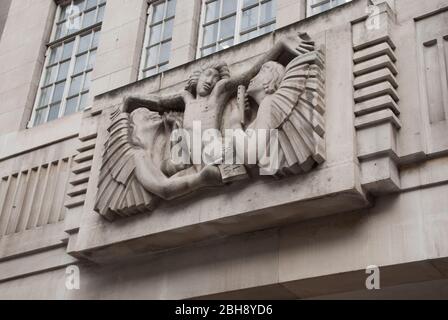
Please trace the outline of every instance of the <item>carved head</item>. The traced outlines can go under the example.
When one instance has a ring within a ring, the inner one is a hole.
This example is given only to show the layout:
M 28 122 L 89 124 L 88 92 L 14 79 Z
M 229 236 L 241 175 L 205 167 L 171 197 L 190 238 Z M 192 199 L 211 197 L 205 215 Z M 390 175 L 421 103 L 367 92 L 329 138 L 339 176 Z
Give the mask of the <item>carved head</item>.
M 196 94 L 202 97 L 204 97 L 210 94 L 218 81 L 230 78 L 230 72 L 228 67 L 226 63 L 222 62 L 215 62 L 202 66 L 201 69 L 195 71 L 190 77 L 187 84 L 186 89 L 195 95 Z
M 150 138 L 155 135 L 156 130 L 160 128 L 163 123 L 162 117 L 157 113 L 144 108 L 139 108 L 130 114 L 131 143 L 136 146 L 143 148 L 145 148 L 145 141 L 150 141 Z
M 250 83 L 247 91 L 248 95 L 254 97 L 259 96 L 264 97 L 271 94 L 275 93 L 279 87 L 282 81 L 285 74 L 285 67 L 278 63 L 273 61 L 269 61 L 263 65 L 259 73 L 252 79 Z

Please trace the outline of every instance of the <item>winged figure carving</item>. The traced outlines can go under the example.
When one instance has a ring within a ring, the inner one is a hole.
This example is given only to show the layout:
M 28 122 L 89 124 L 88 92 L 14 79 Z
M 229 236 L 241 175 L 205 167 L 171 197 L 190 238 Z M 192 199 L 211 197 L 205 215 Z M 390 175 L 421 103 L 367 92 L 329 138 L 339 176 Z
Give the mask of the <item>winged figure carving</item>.
M 257 146 L 254 157 L 258 160 L 253 164 L 246 161 L 253 150 L 242 146 L 246 154 L 243 161 L 238 164 L 226 164 L 222 162 L 223 150 L 206 162 L 202 160 L 180 163 L 173 161 L 173 132 L 181 129 L 193 137 L 195 126 L 199 123 L 201 130 L 214 130 L 221 132 L 227 129 L 241 130 L 246 133 L 262 129 L 277 132 L 279 144 L 276 170 L 272 172 L 273 176 L 280 177 L 306 172 L 325 160 L 325 149 L 324 96 L 325 90 L 323 53 L 315 49 L 314 43 L 307 34 L 300 33 L 298 37 L 284 38 L 245 71 L 233 76 L 226 63 L 212 61 L 191 74 L 184 90 L 167 96 L 151 95 L 125 97 L 121 108 L 111 114 L 102 162 L 95 210 L 109 220 L 154 210 L 161 200 L 172 200 L 205 188 L 222 186 L 233 181 L 250 179 L 250 166 L 257 166 L 264 169 L 273 167 L 269 160 L 260 156 L 260 148 L 272 153 L 271 145 Z M 209 142 L 201 140 L 201 147 L 205 149 L 212 147 Z M 188 160 L 193 160 L 194 155 L 189 154 Z

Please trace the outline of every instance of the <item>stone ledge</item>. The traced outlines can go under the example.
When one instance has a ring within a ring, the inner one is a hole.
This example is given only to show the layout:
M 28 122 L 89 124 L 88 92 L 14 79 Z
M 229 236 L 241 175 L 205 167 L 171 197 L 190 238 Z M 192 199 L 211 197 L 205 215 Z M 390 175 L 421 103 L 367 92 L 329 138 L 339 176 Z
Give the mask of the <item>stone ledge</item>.
M 387 82 L 391 83 L 394 88 L 398 88 L 398 84 L 396 78 L 388 68 L 385 68 L 378 70 L 371 73 L 365 74 L 355 78 L 354 83 L 354 89 L 360 89 L 374 85 L 383 82 Z
M 361 162 L 362 182 L 363 187 L 372 194 L 376 196 L 389 194 L 400 191 L 400 175 L 396 164 L 388 157 L 384 157 L 380 158 Z
M 299 176 L 279 181 L 260 182 L 248 187 L 234 185 L 225 190 L 211 190 L 194 199 L 185 199 L 161 206 L 153 213 L 110 223 L 94 213 L 82 221 L 74 251 L 78 255 L 82 255 L 94 261 L 106 261 L 110 259 L 117 259 L 122 255 L 165 250 L 208 239 L 244 233 L 278 226 L 315 217 L 355 210 L 368 207 L 370 204 L 360 187 L 358 167 L 353 163 L 345 163 L 328 168 L 324 168 L 307 175 Z M 270 197 L 259 197 L 263 194 L 270 194 Z
M 67 239 L 68 235 L 64 233 L 63 226 L 64 228 L 64 222 L 57 223 L 48 225 L 34 229 L 2 237 L 0 237 L 0 261 L 35 252 L 44 249 L 62 245 L 63 241 Z
M 359 76 L 376 71 L 383 68 L 389 68 L 393 75 L 397 75 L 398 73 L 397 69 L 394 63 L 390 58 L 390 57 L 386 55 L 383 55 L 378 57 L 355 65 L 354 70 L 354 74 L 355 76 Z
M 14 157 L 24 153 L 26 153 L 63 141 L 68 140 L 74 137 L 78 136 L 79 127 L 81 126 L 82 113 L 76 113 L 76 114 L 59 119 L 33 128 L 12 133 L 0 136 L 0 161 Z M 40 139 L 36 139 L 37 136 Z
M 385 95 L 390 95 L 396 102 L 400 101 L 397 93 L 391 83 L 387 82 L 383 82 L 366 88 L 355 91 L 355 96 L 354 94 L 355 102 L 357 103 L 376 98 Z
M 398 104 L 394 101 L 390 95 L 385 95 L 379 97 L 362 102 L 355 105 L 355 115 L 360 116 L 382 110 L 386 109 L 390 109 L 396 115 L 400 115 L 400 110 Z
M 384 55 L 388 55 L 393 62 L 397 61 L 395 54 L 389 43 L 385 42 L 361 50 L 354 53 L 354 61 L 356 64 L 367 61 L 378 57 Z
M 355 128 L 358 130 L 370 127 L 376 126 L 383 123 L 390 123 L 394 125 L 396 129 L 401 129 L 401 122 L 391 110 L 386 109 L 384 110 L 376 111 L 376 112 L 361 116 L 355 119 Z
M 65 248 L 61 247 L 59 248 L 49 248 L 45 251 L 39 252 L 11 260 L 0 262 L 0 283 L 7 280 L 43 272 L 47 270 L 64 267 L 75 263 L 78 261 L 66 253 Z

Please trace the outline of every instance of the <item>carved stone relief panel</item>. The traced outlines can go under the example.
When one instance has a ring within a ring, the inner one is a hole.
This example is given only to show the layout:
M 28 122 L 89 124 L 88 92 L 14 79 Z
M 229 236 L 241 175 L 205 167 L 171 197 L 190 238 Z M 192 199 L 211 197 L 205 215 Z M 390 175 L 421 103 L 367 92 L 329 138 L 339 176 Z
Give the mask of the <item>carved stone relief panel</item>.
M 325 59 L 322 50 L 316 49 L 314 41 L 306 34 L 300 33 L 297 37 L 287 38 L 279 41 L 258 61 L 240 74 L 233 74 L 225 62 L 215 61 L 202 66 L 186 78 L 185 89 L 168 96 L 124 96 L 122 105 L 111 112 L 107 120 L 107 140 L 104 146 L 95 210 L 104 217 L 111 220 L 153 210 L 161 200 L 168 201 L 194 193 L 205 188 L 220 188 L 225 193 L 226 184 L 243 180 L 248 184 L 255 175 L 267 175 L 279 179 L 289 176 L 308 172 L 325 161 L 325 98 Z

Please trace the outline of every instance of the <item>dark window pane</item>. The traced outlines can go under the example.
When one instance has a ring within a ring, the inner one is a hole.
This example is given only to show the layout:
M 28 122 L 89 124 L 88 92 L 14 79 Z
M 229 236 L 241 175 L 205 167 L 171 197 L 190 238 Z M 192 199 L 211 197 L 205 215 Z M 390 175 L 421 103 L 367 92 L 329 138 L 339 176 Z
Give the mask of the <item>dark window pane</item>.
M 153 15 L 151 23 L 155 23 L 160 21 L 163 19 L 164 15 L 164 10 L 165 2 L 163 2 L 159 4 L 154 6 L 153 9 Z
M 220 43 L 219 46 L 219 50 L 227 49 L 228 48 L 234 44 L 234 39 L 232 39 L 234 38 L 230 39 Z
M 216 50 L 215 46 L 213 46 L 208 48 L 202 49 L 202 56 L 206 56 L 215 52 Z
M 62 51 L 62 47 L 60 44 L 60 46 L 52 48 L 51 51 L 49 60 L 49 64 L 53 64 L 59 61 L 60 61 L 61 51 Z
M 67 33 L 67 23 L 63 22 L 63 23 L 57 25 L 56 29 L 56 33 L 55 38 L 58 39 L 64 37 Z
M 68 71 L 69 65 L 70 65 L 70 61 L 68 61 L 61 64 L 60 63 L 58 74 L 56 81 L 60 81 L 61 80 L 66 79 Z
M 241 28 L 243 29 L 241 30 L 246 30 L 257 26 L 258 22 L 258 12 L 259 6 L 243 11 Z
M 98 31 L 94 32 L 94 34 L 92 44 L 92 48 L 94 48 L 98 47 L 99 41 L 100 32 Z
M 48 109 L 49 108 L 46 108 L 38 110 L 36 112 L 34 123 L 35 126 L 39 125 L 45 122 L 46 113 Z
M 60 103 L 58 103 L 50 106 L 48 117 L 47 121 L 51 121 L 57 119 L 59 116 Z
M 41 94 L 39 103 L 39 107 L 42 107 L 48 105 L 49 101 L 50 101 L 50 97 L 52 89 L 51 85 L 50 87 L 45 88 L 41 90 Z
M 85 93 L 81 95 L 80 105 L 79 109 L 82 110 L 83 110 L 88 106 L 89 100 L 89 93 Z
M 164 26 L 164 30 L 163 39 L 164 40 L 168 39 L 172 37 L 173 25 L 174 19 L 173 19 L 166 21 Z
M 85 13 L 83 19 L 83 23 L 82 27 L 84 28 L 92 25 L 95 23 L 96 11 L 97 10 L 92 10 Z
M 77 110 L 78 100 L 79 96 L 75 96 L 75 97 L 68 99 L 67 98 L 66 104 L 65 113 L 63 114 L 68 115 L 75 113 Z
M 87 0 L 86 3 L 86 7 L 85 9 L 87 10 L 96 6 L 97 4 L 97 0 Z
M 171 41 L 164 43 L 161 46 L 160 54 L 159 63 L 167 62 L 169 61 L 171 45 Z
M 150 28 L 150 39 L 149 44 L 152 45 L 157 43 L 160 42 L 161 38 L 162 23 L 157 25 L 155 25 Z
M 82 91 L 86 91 L 90 89 L 91 80 L 91 76 L 92 72 L 87 72 L 85 76 L 84 83 Z
M 57 66 L 50 67 L 46 69 L 45 79 L 44 81 L 44 85 L 47 85 L 54 82 L 56 78 L 56 74 L 58 66 L 56 65 Z
M 61 101 L 63 96 L 65 86 L 65 82 L 61 82 L 63 83 L 56 84 L 54 90 L 52 99 L 52 103 Z
M 243 3 L 243 8 L 244 8 L 251 5 L 258 3 L 258 0 L 244 0 Z
M 102 22 L 104 18 L 105 8 L 105 6 L 101 6 L 98 8 L 98 12 L 96 22 Z
M 90 52 L 88 63 L 86 70 L 93 69 L 94 65 L 95 65 L 96 57 L 96 50 L 94 50 Z
M 92 33 L 90 33 L 81 37 L 79 42 L 78 53 L 80 53 L 88 50 L 89 49 L 92 36 Z
M 74 77 L 72 80 L 69 92 L 69 96 L 71 96 L 79 93 L 81 88 L 82 81 L 83 75 L 79 75 L 81 76 Z
M 86 53 L 82 55 L 77 57 L 76 60 L 75 66 L 73 74 L 77 74 L 84 71 L 85 70 L 88 54 L 89 53 Z
M 221 24 L 220 35 L 219 39 L 224 39 L 235 36 L 234 35 L 235 29 L 236 16 L 232 16 L 221 21 Z
M 237 0 L 224 0 L 223 5 L 222 12 L 221 16 L 225 16 L 231 13 L 236 12 L 237 4 Z
M 72 42 L 65 43 L 64 46 L 62 54 L 61 60 L 65 60 L 71 57 L 73 49 L 74 43 L 74 41 L 70 41 Z
M 275 10 L 274 6 L 273 1 L 268 1 L 270 2 L 263 3 L 260 7 L 260 24 L 261 24 L 274 20 L 275 16 Z
M 168 0 L 167 4 L 167 8 L 166 17 L 167 18 L 175 16 L 176 2 L 176 0 Z
M 60 18 L 59 16 L 59 21 L 65 20 L 68 16 L 70 7 L 70 5 L 67 5 L 61 8 Z
M 148 67 L 155 66 L 157 63 L 157 58 L 158 54 L 159 46 L 155 46 L 148 49 L 147 50 L 146 62 L 145 66 Z
M 207 4 L 206 7 L 206 17 L 205 21 L 208 22 L 217 19 L 219 16 L 220 5 L 220 1 L 219 0 Z
M 204 27 L 204 33 L 203 46 L 206 46 L 215 42 L 216 42 L 218 29 L 218 23 L 214 23 L 214 24 Z

